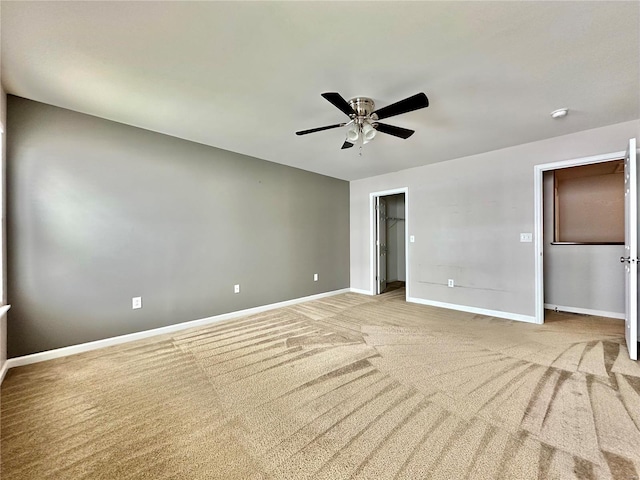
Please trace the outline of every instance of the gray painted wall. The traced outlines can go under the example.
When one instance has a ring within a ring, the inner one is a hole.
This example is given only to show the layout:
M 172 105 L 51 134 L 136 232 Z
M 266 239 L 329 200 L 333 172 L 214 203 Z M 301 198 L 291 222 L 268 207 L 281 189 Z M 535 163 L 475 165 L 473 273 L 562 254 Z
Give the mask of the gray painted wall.
M 389 282 L 398 280 L 405 281 L 405 221 L 387 220 L 387 234 L 386 236 L 388 249 L 387 258 L 387 279 Z M 397 194 L 384 197 L 387 203 L 387 216 L 395 218 L 404 218 L 405 212 L 404 194 Z
M 8 96 L 8 212 L 8 297 L 12 306 L 8 322 L 8 350 L 11 357 L 149 329 L 348 287 L 349 283 L 349 186 L 348 182 L 209 147 L 17 97 Z M 143 296 L 143 309 L 131 310 L 131 298 Z M 241 284 L 241 294 L 232 293 L 235 283 Z M 313 282 L 313 273 L 319 273 L 319 282 Z
M 6 303 L 6 248 L 5 229 L 6 225 L 5 216 L 5 197 L 6 135 L 2 135 L 0 162 L 0 214 L 1 218 L 0 229 L 0 275 L 1 277 L 0 304 Z M 0 372 L 4 366 L 7 358 L 7 315 L 0 315 Z M 6 103 L 7 97 L 1 84 L 0 87 L 0 120 L 5 128 L 6 126 Z
M 543 181 L 544 195 L 544 303 L 558 306 L 594 310 L 613 313 L 624 314 L 624 269 L 619 259 L 624 253 L 624 245 L 552 245 L 554 228 L 553 205 L 554 187 L 553 172 L 545 172 Z
M 369 193 L 407 187 L 409 235 L 415 235 L 415 243 L 409 243 L 408 294 L 414 298 L 534 317 L 535 313 L 535 260 L 533 243 L 519 243 L 519 233 L 534 232 L 534 165 L 625 150 L 628 140 L 638 134 L 637 120 L 485 153 L 351 182 L 351 287 L 370 291 L 370 233 Z M 453 278 L 458 286 L 448 289 L 446 281 Z

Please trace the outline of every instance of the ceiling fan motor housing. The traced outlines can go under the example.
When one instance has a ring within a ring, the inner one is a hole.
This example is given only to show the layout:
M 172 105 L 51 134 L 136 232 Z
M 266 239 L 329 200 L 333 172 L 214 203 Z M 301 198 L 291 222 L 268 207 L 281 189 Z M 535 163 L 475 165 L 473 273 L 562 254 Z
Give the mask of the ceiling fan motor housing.
M 357 97 L 349 100 L 349 104 L 356 113 L 358 118 L 365 118 L 370 116 L 375 109 L 375 104 L 373 100 L 369 98 L 365 97 Z

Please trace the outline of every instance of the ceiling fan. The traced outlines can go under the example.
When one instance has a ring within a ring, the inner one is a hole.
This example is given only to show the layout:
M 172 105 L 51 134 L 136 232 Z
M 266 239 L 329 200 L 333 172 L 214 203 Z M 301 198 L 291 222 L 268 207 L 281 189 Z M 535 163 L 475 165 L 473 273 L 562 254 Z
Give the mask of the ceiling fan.
M 348 122 L 340 123 L 302 131 L 297 131 L 295 135 L 304 135 L 330 129 L 347 126 L 346 139 L 341 149 L 352 148 L 356 142 L 360 141 L 365 144 L 372 140 L 378 131 L 379 132 L 405 139 L 409 138 L 416 131 L 378 122 L 380 120 L 416 110 L 428 107 L 429 103 L 425 94 L 422 92 L 377 110 L 372 99 L 365 97 L 357 97 L 347 101 L 338 92 L 321 93 L 321 95 L 350 118 Z

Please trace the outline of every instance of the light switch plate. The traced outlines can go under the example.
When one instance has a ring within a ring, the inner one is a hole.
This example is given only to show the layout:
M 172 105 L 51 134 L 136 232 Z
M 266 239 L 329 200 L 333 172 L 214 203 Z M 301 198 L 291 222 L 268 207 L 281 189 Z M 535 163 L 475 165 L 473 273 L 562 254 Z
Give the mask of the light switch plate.
M 237 284 L 235 285 L 234 286 L 234 293 L 236 294 L 240 293 L 240 286 L 241 285 Z
M 532 233 L 521 233 L 520 236 L 520 242 L 532 242 Z
M 315 272 L 313 278 L 314 282 L 317 282 L 318 280 L 318 274 L 316 273 Z
M 409 240 L 411 244 L 412 243 L 415 243 L 415 236 L 413 235 L 411 235 Z

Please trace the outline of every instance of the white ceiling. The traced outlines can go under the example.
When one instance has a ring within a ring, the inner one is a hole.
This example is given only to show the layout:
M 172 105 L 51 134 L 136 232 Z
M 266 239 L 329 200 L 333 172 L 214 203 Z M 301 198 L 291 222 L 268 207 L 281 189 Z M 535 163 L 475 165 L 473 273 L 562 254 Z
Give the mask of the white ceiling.
M 2 82 L 8 93 L 272 161 L 344 179 L 357 179 L 640 118 L 640 2 L 287 2 L 1 2 Z M 358 148 L 339 150 L 345 136 L 341 128 L 299 137 L 294 131 L 342 122 L 346 117 L 319 94 L 335 90 L 345 97 L 370 96 L 379 108 L 424 90 L 431 107 L 386 120 L 390 124 L 417 130 L 408 141 L 380 134 L 358 154 Z M 562 120 L 551 120 L 550 111 L 567 106 L 572 113 Z

